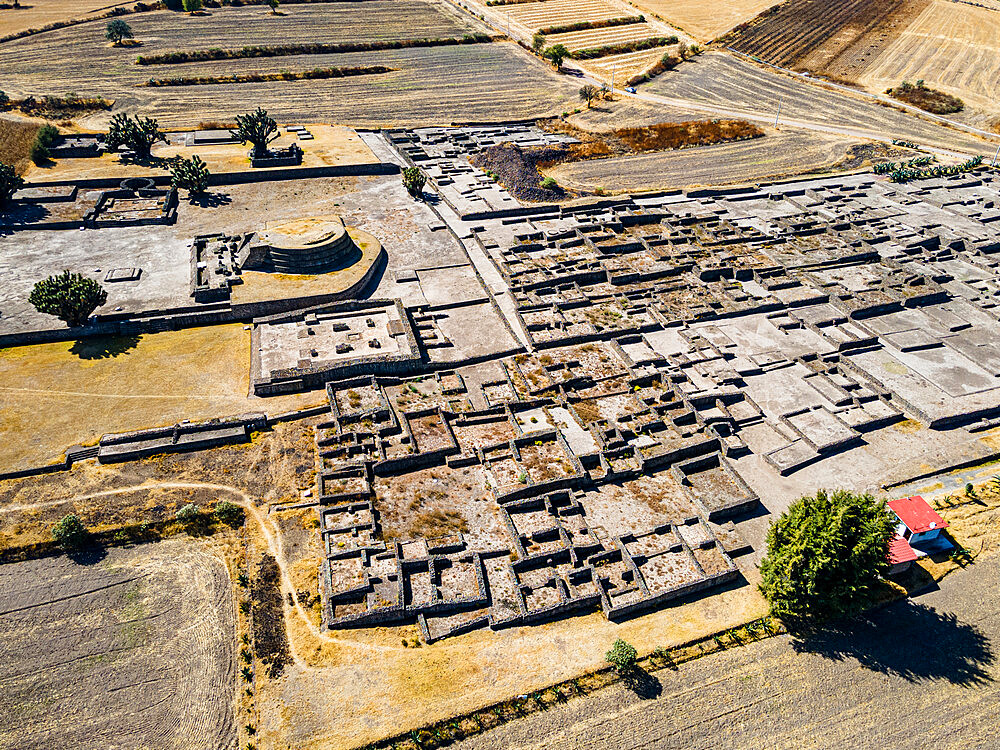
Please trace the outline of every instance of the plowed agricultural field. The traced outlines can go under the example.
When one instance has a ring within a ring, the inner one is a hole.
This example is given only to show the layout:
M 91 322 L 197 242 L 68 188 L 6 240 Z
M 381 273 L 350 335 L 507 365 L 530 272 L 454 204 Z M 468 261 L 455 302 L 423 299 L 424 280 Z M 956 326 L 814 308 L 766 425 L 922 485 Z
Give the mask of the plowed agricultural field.
M 862 82 L 874 91 L 883 90 L 904 80 L 924 79 L 930 87 L 961 97 L 968 105 L 990 110 L 1000 110 L 1000 12 L 942 0 L 934 0 L 871 64 L 862 76 Z
M 676 57 L 677 45 L 672 45 L 593 59 L 586 62 L 587 67 L 602 76 L 610 80 L 613 73 L 618 84 L 623 84 L 631 78 L 644 72 L 654 65 L 668 52 L 674 52 Z
M 84 19 L 92 14 L 110 9 L 116 5 L 131 6 L 132 2 L 118 3 L 110 3 L 105 0 L 25 0 L 20 9 L 6 8 L 0 9 L 0 38 L 30 29 L 36 29 L 55 22 L 76 19 Z
M 780 101 L 783 120 L 799 120 L 911 140 L 919 144 L 968 149 L 974 152 L 992 155 L 996 147 L 965 133 L 945 127 L 858 96 L 829 89 L 787 76 L 720 53 L 706 53 L 669 74 L 644 85 L 642 89 L 658 95 L 718 106 L 734 117 L 746 113 L 775 113 Z
M 665 20 L 700 41 L 710 41 L 736 26 L 749 20 L 782 0 L 716 0 L 712 3 L 705 0 L 630 0 L 631 4 Z
M 621 6 L 600 0 L 546 0 L 542 2 L 521 3 L 509 6 L 500 6 L 491 8 L 503 17 L 530 30 L 579 22 L 592 22 L 624 17 L 631 14 Z
M 184 126 L 211 119 L 231 120 L 233 115 L 260 104 L 282 120 L 329 121 L 354 125 L 409 125 L 447 123 L 454 121 L 519 119 L 556 113 L 577 99 L 578 84 L 555 74 L 545 62 L 527 56 L 509 42 L 324 55 L 306 55 L 147 66 L 135 65 L 136 50 L 111 49 L 103 39 L 103 23 L 95 22 L 53 31 L 0 45 L 0 68 L 3 72 L 3 87 L 10 95 L 80 93 L 116 99 L 116 109 L 140 110 L 157 117 L 164 126 Z M 416 0 L 371 0 L 367 1 L 288 6 L 285 16 L 274 17 L 262 7 L 224 8 L 202 18 L 166 12 L 142 14 L 131 20 L 143 54 L 217 47 L 236 48 L 251 44 L 325 42 L 454 37 L 480 30 L 440 5 Z M 336 79 L 141 89 L 138 85 L 150 77 L 217 76 L 235 73 L 292 71 L 380 64 L 395 69 L 387 74 Z
M 562 44 L 572 52 L 579 50 L 599 47 L 603 46 L 644 40 L 658 35 L 658 30 L 646 22 L 607 28 L 593 29 L 551 35 L 546 37 L 546 45 Z
M 840 160 L 852 143 L 851 139 L 800 132 L 782 132 L 749 141 L 616 158 L 581 161 L 561 165 L 545 171 L 563 186 L 588 191 L 599 188 L 608 192 L 635 192 L 700 185 L 722 185 L 753 182 L 790 175 L 827 167 Z
M 812 58 L 812 69 L 817 71 L 843 51 L 860 41 L 863 37 L 880 29 L 899 29 L 901 24 L 893 23 L 893 17 L 901 15 L 907 19 L 923 8 L 929 0 L 791 0 L 775 10 L 756 19 L 744 29 L 738 31 L 730 44 L 734 49 L 784 67 L 795 67 Z
M 230 580 L 226 567 L 199 542 L 185 539 L 107 550 L 107 557 L 92 564 L 79 564 L 64 556 L 4 564 L 0 569 L 0 747 L 27 750 L 78 747 L 130 750 L 134 748 L 235 749 L 237 737 L 232 707 L 236 688 L 234 615 Z

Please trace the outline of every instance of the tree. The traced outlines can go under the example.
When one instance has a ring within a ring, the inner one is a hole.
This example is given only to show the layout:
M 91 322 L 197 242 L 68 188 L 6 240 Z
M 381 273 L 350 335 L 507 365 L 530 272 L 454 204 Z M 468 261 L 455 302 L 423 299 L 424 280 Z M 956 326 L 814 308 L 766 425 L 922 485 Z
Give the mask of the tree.
M 106 140 L 108 151 L 114 151 L 123 146 L 129 148 L 137 158 L 148 158 L 153 144 L 159 141 L 167 141 L 159 129 L 157 121 L 151 118 L 138 116 L 132 117 L 121 112 L 113 117 L 109 125 L 109 130 Z
M 689 52 L 689 48 L 686 42 L 681 41 L 678 46 L 678 54 L 679 58 L 683 61 L 687 58 Z
M 532 39 L 532 47 L 533 51 L 537 54 L 541 54 L 545 46 L 546 37 L 542 33 L 538 32 L 539 33 L 535 33 Z
M 78 273 L 71 273 L 67 270 L 61 274 L 52 276 L 36 283 L 29 296 L 29 302 L 39 312 L 55 316 L 71 327 L 84 325 L 94 310 L 107 302 L 107 292 L 95 281 Z
M 244 521 L 244 512 L 242 508 L 236 504 L 225 500 L 217 502 L 214 510 L 214 514 L 217 520 L 228 525 L 235 527 L 239 526 Z
M 202 0 L 183 0 L 183 9 L 189 13 L 193 13 L 202 10 L 203 4 Z
M 243 144 L 251 143 L 253 145 L 252 156 L 258 158 L 265 156 L 268 152 L 268 145 L 279 136 L 277 124 L 263 108 L 258 107 L 256 111 L 236 116 L 237 129 L 229 132 Z
M 588 109 L 591 107 L 592 100 L 600 95 L 601 91 L 598 87 L 590 84 L 587 84 L 580 88 L 579 93 L 580 99 L 586 101 Z
M 89 535 L 87 529 L 75 514 L 68 514 L 52 527 L 52 536 L 55 542 L 65 550 L 79 549 L 87 540 Z
M 4 207 L 13 197 L 16 192 L 23 187 L 24 181 L 16 172 L 13 166 L 0 162 L 0 208 Z
M 543 52 L 543 56 L 551 61 L 557 70 L 560 69 L 565 58 L 569 57 L 569 50 L 562 44 L 557 44 L 548 48 Z
M 120 46 L 125 39 L 133 39 L 134 35 L 130 25 L 124 20 L 119 18 L 115 18 L 108 23 L 106 29 L 106 39 L 112 42 L 113 46 Z
M 279 0 L 268 0 L 267 3 L 271 10 L 272 14 L 277 15 L 277 10 L 279 6 Z
M 421 197 L 426 183 L 426 177 L 422 171 L 416 167 L 409 167 L 403 171 L 402 177 L 404 186 L 411 196 L 416 197 Z
M 637 651 L 632 645 L 620 638 L 614 642 L 614 643 L 609 651 L 605 655 L 605 660 L 612 665 L 617 672 L 621 673 L 626 672 L 634 668 L 637 660 Z
M 840 489 L 830 494 L 821 489 L 814 497 L 801 497 L 771 526 L 767 538 L 768 552 L 761 564 L 762 581 L 759 588 L 768 600 L 775 615 L 792 621 L 826 617 L 846 611 L 868 594 L 889 568 L 888 554 L 896 523 L 895 517 L 883 502 L 868 494 L 854 494 Z
M 57 129 L 49 123 L 40 128 L 31 147 L 30 154 L 31 159 L 37 166 L 48 162 L 50 158 L 49 147 L 55 143 L 59 138 L 59 133 Z
M 4 91 L 0 90 L 0 109 L 4 109 L 8 107 L 10 103 L 10 99 L 8 95 Z
M 208 187 L 211 175 L 206 165 L 199 156 L 195 155 L 188 159 L 181 158 L 175 161 L 171 168 L 171 181 L 174 188 L 187 190 L 189 198 L 203 194 Z

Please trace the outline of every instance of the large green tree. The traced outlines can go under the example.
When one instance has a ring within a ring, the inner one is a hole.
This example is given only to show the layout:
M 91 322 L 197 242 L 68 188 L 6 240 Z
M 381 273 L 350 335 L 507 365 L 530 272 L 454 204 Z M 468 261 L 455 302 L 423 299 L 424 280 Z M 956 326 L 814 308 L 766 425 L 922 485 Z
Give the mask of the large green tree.
M 107 302 L 107 292 L 95 281 L 78 273 L 72 273 L 67 270 L 61 274 L 49 277 L 36 283 L 29 297 L 29 301 L 39 312 L 54 315 L 71 327 L 83 325 L 96 308 Z
M 122 19 L 118 18 L 112 20 L 107 24 L 106 31 L 106 38 L 113 43 L 114 46 L 120 46 L 125 39 L 133 39 L 134 35 L 130 25 Z
M 775 615 L 791 621 L 823 618 L 847 611 L 864 599 L 889 568 L 888 553 L 896 522 L 895 517 L 883 502 L 870 495 L 838 490 L 831 493 L 821 490 L 815 496 L 799 498 L 771 526 L 767 538 L 767 554 L 761 565 L 762 582 L 759 589 L 768 600 Z

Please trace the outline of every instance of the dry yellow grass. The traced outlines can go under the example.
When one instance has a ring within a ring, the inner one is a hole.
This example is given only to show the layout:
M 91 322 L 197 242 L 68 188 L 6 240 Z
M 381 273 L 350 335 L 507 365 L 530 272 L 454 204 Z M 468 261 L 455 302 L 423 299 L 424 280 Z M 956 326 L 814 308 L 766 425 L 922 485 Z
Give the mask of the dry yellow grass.
M 198 420 L 256 410 L 277 413 L 324 402 L 325 394 L 319 391 L 265 399 L 249 396 L 250 333 L 238 324 L 145 335 L 140 337 L 53 343 L 0 350 L 0 471 L 52 462 L 71 444 L 96 442 L 102 434 L 170 424 L 183 419 Z
M 297 616 L 290 618 L 289 637 L 299 664 L 288 668 L 280 682 L 259 686 L 260 727 L 263 746 L 327 749 L 352 747 L 524 694 L 605 666 L 603 654 L 618 636 L 628 640 L 644 655 L 659 646 L 670 647 L 750 621 L 766 614 L 766 604 L 753 586 L 744 586 L 616 624 L 596 612 L 545 624 L 499 631 L 482 630 L 418 649 L 402 646 L 419 635 L 415 626 L 333 632 L 328 640 L 318 640 Z
M 717 37 L 736 26 L 753 18 L 768 8 L 776 4 L 781 0 L 725 0 L 721 2 L 705 2 L 705 0 L 629 0 L 630 4 L 660 18 L 682 30 L 700 41 L 708 41 Z
M 872 90 L 880 91 L 906 80 L 924 79 L 928 86 L 962 98 L 968 106 L 993 111 L 1000 110 L 1000 96 L 996 87 L 1000 78 L 1000 13 L 966 4 L 935 0 L 874 60 L 859 80 Z
M 25 0 L 20 9 L 0 9 L 0 37 L 32 29 L 40 28 L 52 23 L 68 20 L 87 19 L 109 9 L 115 5 L 104 0 L 91 0 L 84 2 L 77 0 Z M 131 2 L 117 4 L 130 7 Z
M 31 164 L 29 156 L 31 147 L 35 140 L 40 124 L 29 121 L 0 118 L 0 162 L 14 166 L 18 174 L 25 174 Z

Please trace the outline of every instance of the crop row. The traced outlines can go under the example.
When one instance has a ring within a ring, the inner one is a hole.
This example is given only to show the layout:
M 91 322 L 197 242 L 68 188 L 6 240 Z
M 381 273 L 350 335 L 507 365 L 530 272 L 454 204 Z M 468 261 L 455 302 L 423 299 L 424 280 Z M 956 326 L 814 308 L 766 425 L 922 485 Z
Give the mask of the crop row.
M 237 49 L 225 49 L 217 48 L 193 51 L 173 51 L 155 55 L 139 56 L 135 62 L 140 65 L 164 65 L 206 61 L 321 54 L 333 54 L 400 49 L 415 47 L 430 47 L 469 44 L 489 43 L 498 38 L 482 33 L 475 33 L 456 38 L 353 42 L 247 46 Z
M 390 73 L 396 69 L 378 65 L 376 66 L 342 67 L 320 68 L 302 71 L 283 71 L 271 73 L 242 73 L 219 76 L 159 78 L 151 78 L 139 85 L 149 87 L 186 86 L 222 84 L 254 83 L 277 81 L 315 80 Z
M 564 33 L 621 26 L 627 25 L 644 23 L 645 17 L 640 15 L 592 21 L 584 21 L 545 27 L 538 29 L 538 33 L 545 35 L 559 34 Z
M 606 45 L 600 47 L 584 49 L 572 52 L 570 56 L 575 59 L 593 59 L 606 56 L 639 51 L 664 46 L 675 44 L 679 41 L 675 35 L 670 37 L 653 37 L 637 41 L 616 44 Z

